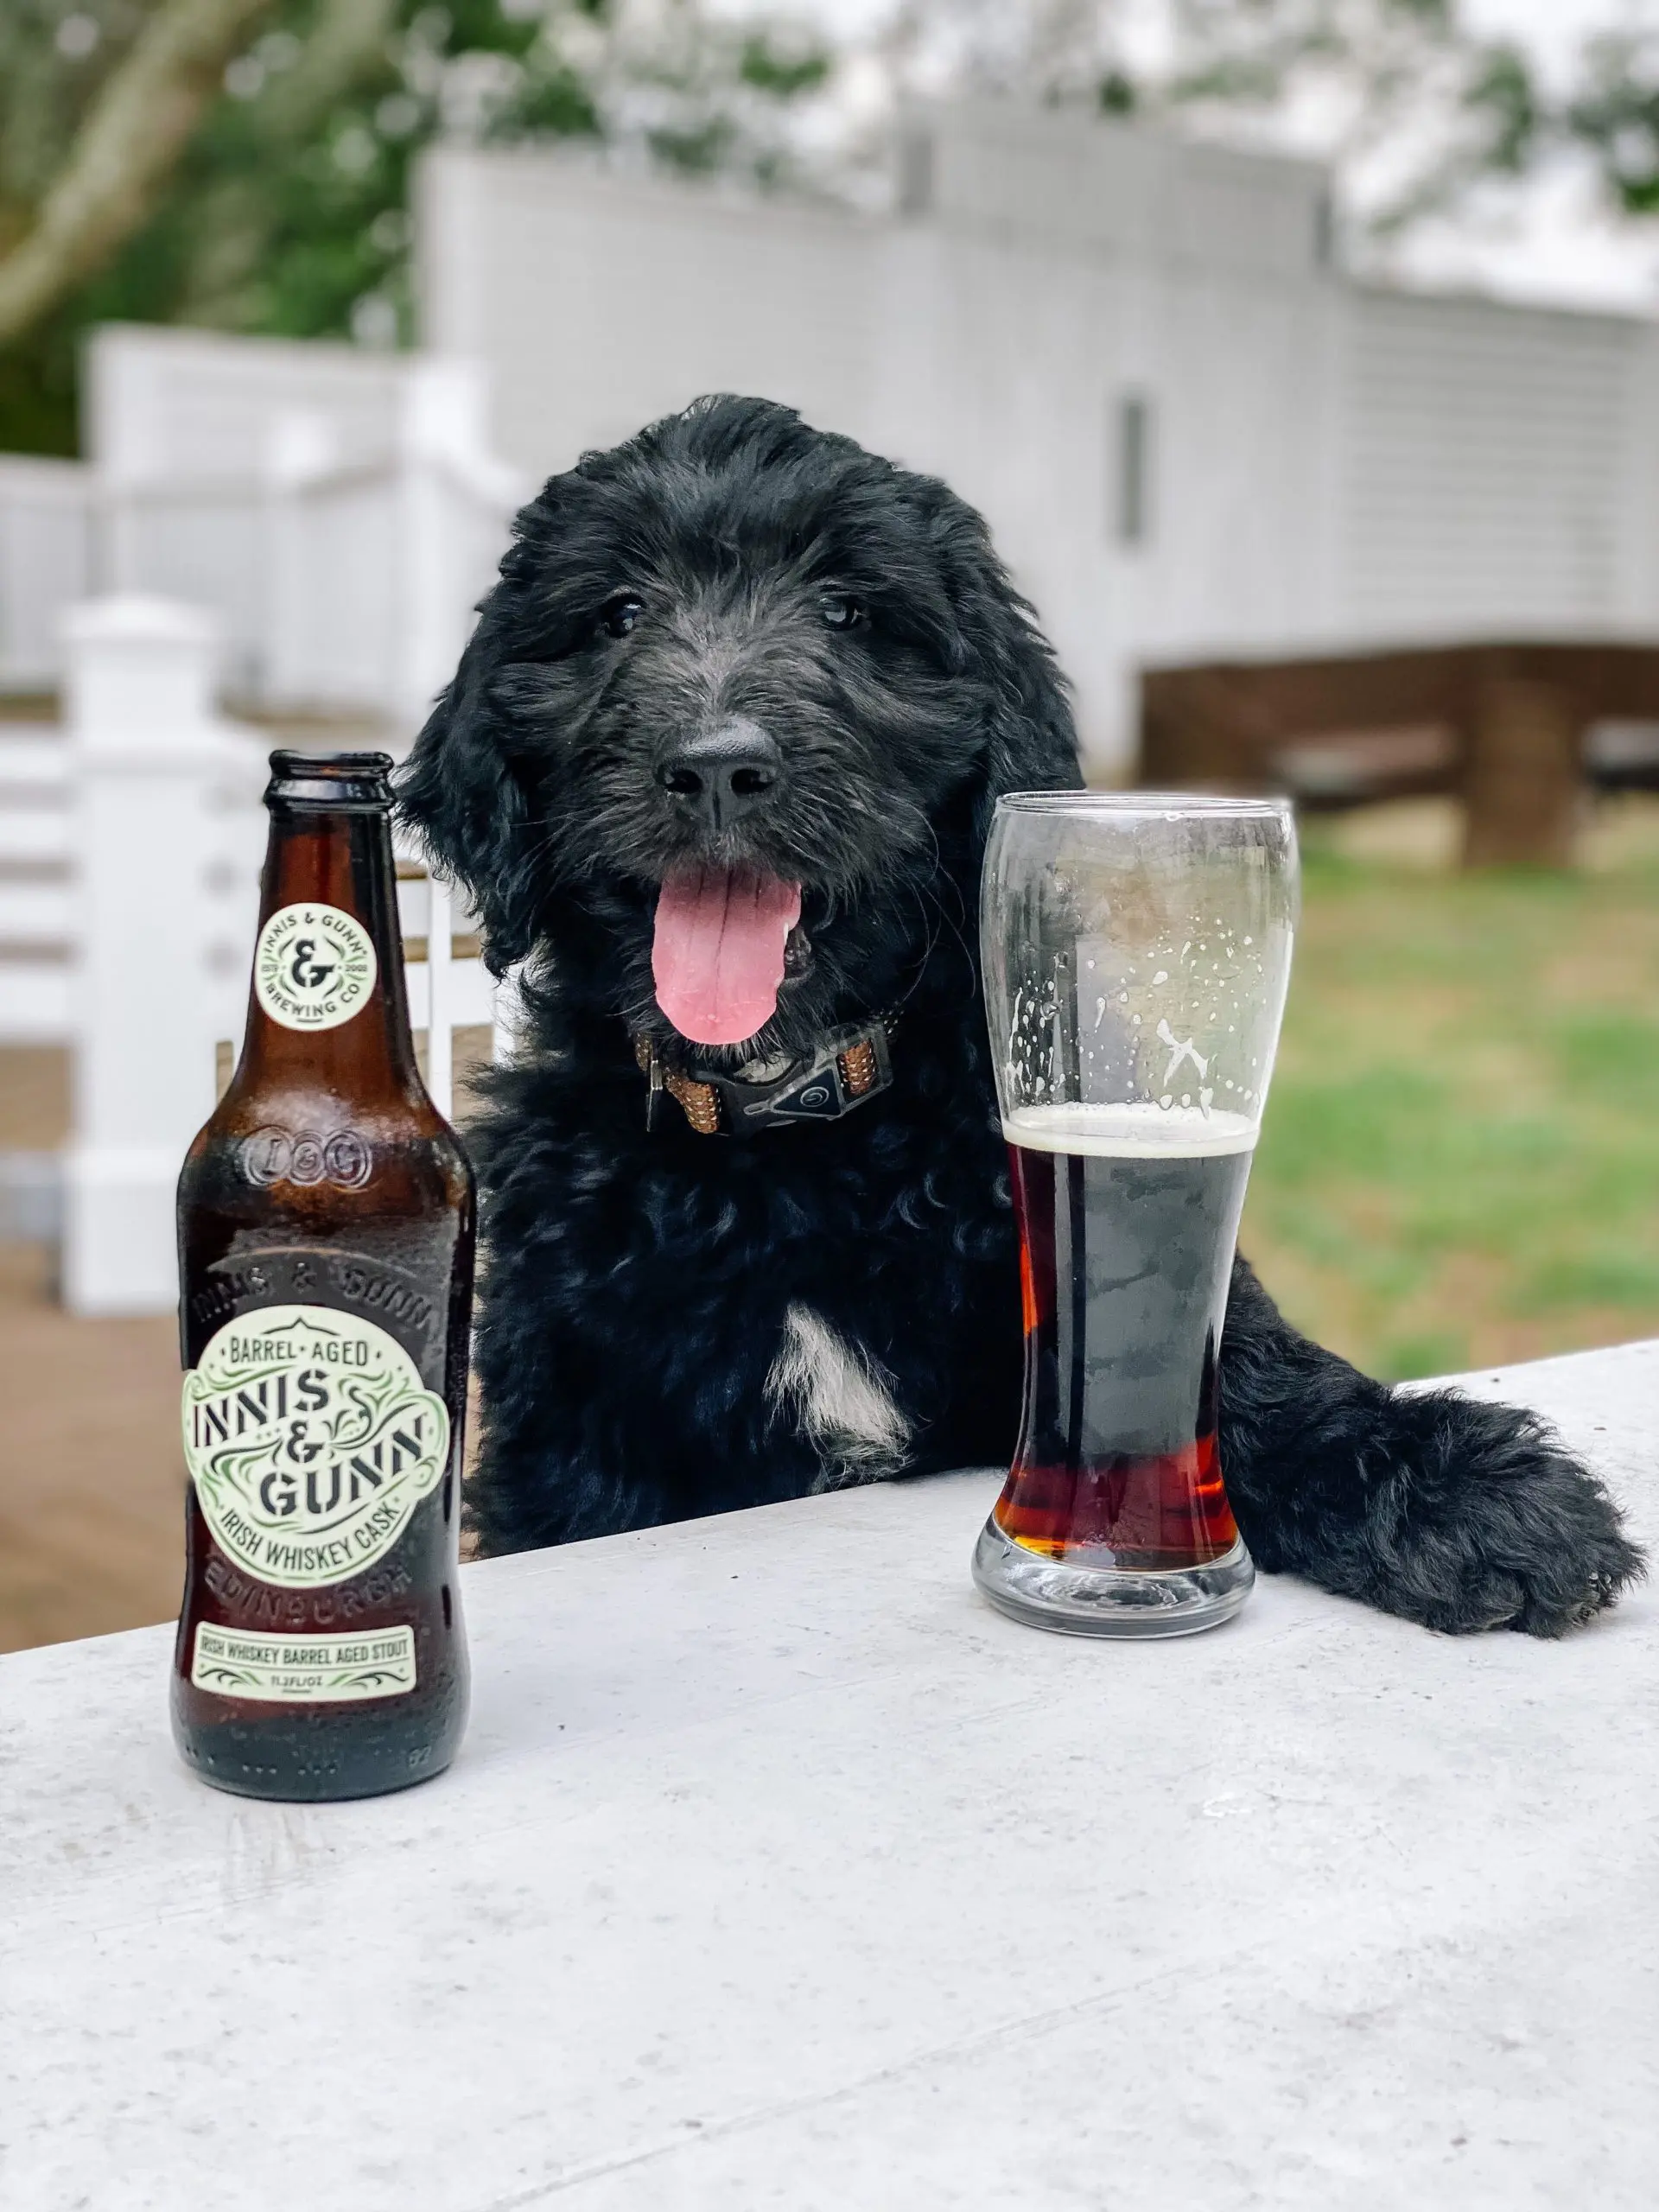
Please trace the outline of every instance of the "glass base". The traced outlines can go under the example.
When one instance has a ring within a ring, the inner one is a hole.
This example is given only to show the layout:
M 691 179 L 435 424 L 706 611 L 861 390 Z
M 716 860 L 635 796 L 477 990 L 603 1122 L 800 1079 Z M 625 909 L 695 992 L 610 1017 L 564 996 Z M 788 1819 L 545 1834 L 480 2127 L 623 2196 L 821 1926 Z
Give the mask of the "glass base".
M 1082 1567 L 1044 1557 L 1013 1541 L 991 1516 L 979 1537 L 973 1560 L 974 1581 L 995 1607 L 1026 1624 L 1075 1635 L 1122 1638 L 1171 1637 L 1200 1632 L 1229 1620 L 1241 1609 L 1255 1580 L 1255 1567 L 1242 1538 L 1221 1558 L 1204 1566 L 1167 1572 Z

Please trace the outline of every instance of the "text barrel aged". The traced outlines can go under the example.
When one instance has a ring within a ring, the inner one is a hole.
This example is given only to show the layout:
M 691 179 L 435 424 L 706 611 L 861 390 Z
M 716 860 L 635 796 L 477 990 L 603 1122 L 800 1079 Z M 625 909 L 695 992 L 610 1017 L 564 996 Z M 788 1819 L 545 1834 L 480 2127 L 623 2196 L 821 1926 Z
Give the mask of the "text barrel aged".
M 291 1801 L 359 1796 L 406 1786 L 441 1771 L 453 1758 L 465 1725 L 469 1675 L 456 1571 L 474 1232 L 474 1179 L 461 1143 L 425 1094 L 410 1033 L 391 842 L 387 755 L 276 753 L 265 799 L 271 822 L 245 1042 L 229 1090 L 188 1152 L 179 1185 L 183 1440 L 188 1471 L 186 1583 L 173 1675 L 174 1733 L 185 1758 L 208 1783 L 240 1794 Z

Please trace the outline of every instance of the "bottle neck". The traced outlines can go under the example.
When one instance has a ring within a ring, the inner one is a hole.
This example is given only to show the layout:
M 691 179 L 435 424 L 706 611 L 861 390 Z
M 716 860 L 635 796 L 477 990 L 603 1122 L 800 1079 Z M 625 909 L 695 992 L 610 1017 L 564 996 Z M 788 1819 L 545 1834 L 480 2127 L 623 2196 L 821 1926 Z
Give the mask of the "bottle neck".
M 272 1014 L 260 996 L 260 953 L 256 954 L 243 1051 L 233 1084 L 237 1090 L 319 1086 L 354 1099 L 425 1099 L 410 1034 L 388 814 L 384 808 L 295 806 L 268 798 L 271 818 L 262 885 L 258 945 L 266 948 L 266 925 L 286 908 L 328 907 L 352 918 L 373 945 L 374 980 L 359 1010 L 334 1026 L 317 1028 L 289 1026 Z M 307 935 L 284 949 L 283 960 L 338 957 L 338 946 Z

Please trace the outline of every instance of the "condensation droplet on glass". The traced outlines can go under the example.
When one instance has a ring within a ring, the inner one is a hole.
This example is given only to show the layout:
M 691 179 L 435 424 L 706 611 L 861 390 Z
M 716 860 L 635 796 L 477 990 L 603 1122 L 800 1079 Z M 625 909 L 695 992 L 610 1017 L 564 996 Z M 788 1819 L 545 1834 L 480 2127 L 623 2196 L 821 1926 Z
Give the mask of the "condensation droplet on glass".
M 1168 974 L 1166 970 L 1160 969 L 1155 973 L 1154 979 L 1154 985 L 1161 985 L 1168 980 Z
M 1160 1097 L 1159 1103 L 1160 1108 L 1166 1110 L 1169 1109 L 1173 1104 L 1173 1094 L 1166 1093 Z

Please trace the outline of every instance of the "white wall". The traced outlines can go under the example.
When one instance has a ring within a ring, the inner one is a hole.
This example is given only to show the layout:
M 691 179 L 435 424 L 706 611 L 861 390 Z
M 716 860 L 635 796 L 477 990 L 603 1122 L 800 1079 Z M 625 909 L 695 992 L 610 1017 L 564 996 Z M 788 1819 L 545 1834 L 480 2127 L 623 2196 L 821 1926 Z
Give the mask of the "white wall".
M 493 375 L 494 441 L 510 459 L 541 476 L 712 389 L 761 392 L 952 484 L 985 512 L 1074 677 L 1085 742 L 1103 760 L 1128 745 L 1131 660 L 1144 642 L 1203 636 L 1217 644 L 1290 634 L 1321 587 L 1319 430 L 1330 289 L 1317 261 L 1322 180 L 1304 165 L 1183 149 L 1160 137 L 1047 119 L 1037 137 L 1014 110 L 953 111 L 931 126 L 925 213 L 893 220 L 611 176 L 560 153 L 440 151 L 425 166 L 419 189 L 420 264 L 427 341 L 486 360 Z M 1129 550 L 1116 543 L 1116 406 L 1132 390 L 1153 400 L 1158 523 L 1150 545 Z
M 449 352 L 449 333 L 467 333 L 461 350 L 490 365 L 493 442 L 507 458 L 541 475 L 568 466 L 587 448 L 613 443 L 705 391 L 734 389 L 767 393 L 822 419 L 866 424 L 874 348 L 867 271 L 887 227 L 836 211 L 725 200 L 715 192 L 610 179 L 573 156 L 515 149 L 492 156 L 442 149 L 424 164 L 416 189 L 425 344 Z
M 268 467 L 273 422 L 284 412 L 306 410 L 326 423 L 327 459 L 338 465 L 365 465 L 390 457 L 396 440 L 404 358 L 340 344 L 254 339 L 205 332 L 118 324 L 99 327 L 88 350 L 83 444 L 108 484 L 118 491 L 183 479 L 202 485 L 244 482 Z
M 884 219 L 616 177 L 556 152 L 441 150 L 422 173 L 416 235 L 427 342 L 486 362 L 493 379 L 493 438 L 508 458 L 539 477 L 710 389 L 764 392 L 908 464 L 943 474 L 983 511 L 1075 679 L 1085 744 L 1103 765 L 1124 757 L 1132 741 L 1132 674 L 1140 660 L 1328 647 L 1421 636 L 1649 629 L 1659 620 L 1659 551 L 1650 489 L 1659 488 L 1659 344 L 1650 324 L 1357 291 L 1328 267 L 1325 180 L 1310 165 L 1190 145 L 1129 127 L 984 104 L 906 122 L 900 214 Z M 1118 543 L 1116 408 L 1132 391 L 1153 406 L 1153 531 L 1142 546 Z
M 92 485 L 88 471 L 72 461 L 0 455 L 0 691 L 45 692 L 58 680 L 57 626 L 60 609 L 86 596 L 94 583 L 94 538 Z
M 433 355 L 380 355 L 346 346 L 238 338 L 182 330 L 105 326 L 95 334 L 89 354 L 86 435 L 98 526 L 99 580 L 115 590 L 160 594 L 213 609 L 222 639 L 225 678 L 238 696 L 269 706 L 385 715 L 394 745 L 410 737 L 453 670 L 507 539 L 511 514 L 531 488 L 487 451 L 484 375 L 477 364 Z
M 1348 296 L 1343 331 L 1340 509 L 1344 620 L 1368 637 L 1446 638 L 1488 633 L 1590 635 L 1659 627 L 1659 327 L 1637 320 L 1513 308 L 1478 300 L 1357 290 Z

